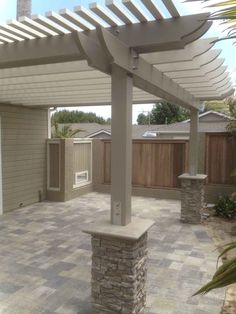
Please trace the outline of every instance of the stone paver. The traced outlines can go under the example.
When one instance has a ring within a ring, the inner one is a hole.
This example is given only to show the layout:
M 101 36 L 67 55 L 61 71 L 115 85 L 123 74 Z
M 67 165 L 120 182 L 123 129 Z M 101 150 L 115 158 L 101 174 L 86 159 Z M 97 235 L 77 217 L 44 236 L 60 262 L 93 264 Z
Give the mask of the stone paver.
M 39 203 L 1 216 L 0 224 L 0 314 L 7 314 L 90 314 L 90 287 L 91 251 L 90 236 L 80 232 L 85 223 L 91 222 L 102 216 L 109 217 L 109 195 L 95 193 L 91 193 L 66 203 Z M 133 197 L 133 214 L 140 217 L 153 219 L 157 221 L 150 231 L 148 243 L 149 249 L 148 274 L 147 289 L 148 287 L 147 314 L 219 314 L 223 302 L 224 290 L 213 292 L 203 297 L 190 297 L 203 284 L 210 279 L 215 270 L 217 253 L 214 249 L 214 244 L 203 225 L 189 225 L 180 223 L 180 202 L 168 200 L 159 200 L 152 198 Z

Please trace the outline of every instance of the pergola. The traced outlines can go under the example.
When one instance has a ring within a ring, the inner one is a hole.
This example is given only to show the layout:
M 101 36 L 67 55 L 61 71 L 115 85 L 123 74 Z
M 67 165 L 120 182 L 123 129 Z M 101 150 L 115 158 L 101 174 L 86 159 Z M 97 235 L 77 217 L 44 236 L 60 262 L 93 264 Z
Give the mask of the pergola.
M 162 0 L 171 17 L 166 19 L 152 0 L 142 0 L 142 7 L 133 0 L 124 0 L 118 3 L 112 0 L 108 0 L 105 7 L 92 3 L 88 9 L 77 7 L 72 11 L 65 9 L 58 13 L 50 12 L 43 16 L 22 17 L 16 20 L 0 25 L 0 103 L 28 106 L 36 108 L 43 108 L 57 106 L 98 105 L 111 104 L 112 108 L 111 217 L 111 224 L 103 224 L 86 230 L 93 234 L 129 239 L 138 241 L 153 222 L 131 221 L 131 158 L 132 140 L 131 136 L 132 114 L 132 103 L 152 103 L 161 98 L 191 110 L 191 122 L 189 164 L 189 174 L 183 179 L 203 180 L 204 176 L 197 177 L 197 168 L 198 109 L 203 100 L 222 99 L 234 93 L 224 60 L 219 57 L 221 51 L 213 48 L 215 38 L 198 39 L 208 31 L 212 23 L 207 20 L 210 15 L 206 13 L 186 16 L 180 16 L 172 0 Z M 131 313 L 143 313 L 137 310 Z M 93 313 L 100 313 L 95 309 Z
M 207 21 L 208 14 L 199 14 L 181 17 L 172 1 L 163 1 L 172 18 L 165 19 L 152 0 L 142 0 L 149 15 L 132 0 L 126 0 L 118 4 L 113 1 L 107 1 L 105 8 L 94 3 L 90 5 L 90 10 L 77 6 L 73 12 L 66 9 L 58 13 L 50 12 L 43 16 L 22 17 L 17 21 L 11 21 L 0 26 L 0 102 L 35 107 L 112 104 L 112 213 L 116 201 L 121 203 L 121 214 L 112 215 L 112 223 L 125 225 L 130 222 L 131 142 L 131 103 L 155 102 L 159 97 L 190 109 L 192 113 L 192 129 L 190 143 L 190 174 L 196 175 L 196 166 L 197 114 L 200 102 L 213 99 L 222 99 L 233 93 L 231 82 L 223 59 L 219 58 L 220 50 L 212 49 L 214 38 L 206 39 L 198 39 L 211 27 L 211 22 Z

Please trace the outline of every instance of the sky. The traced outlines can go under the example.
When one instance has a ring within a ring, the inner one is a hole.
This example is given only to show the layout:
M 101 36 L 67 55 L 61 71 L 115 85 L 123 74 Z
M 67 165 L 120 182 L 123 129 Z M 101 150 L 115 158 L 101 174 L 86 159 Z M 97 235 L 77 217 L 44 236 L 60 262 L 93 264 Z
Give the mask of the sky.
M 88 7 L 90 3 L 95 2 L 95 0 L 90 1 L 82 0 L 32 0 L 32 14 L 43 14 L 49 11 L 59 11 L 60 9 L 67 8 L 72 10 L 76 6 L 81 5 L 85 7 Z M 225 58 L 225 64 L 227 65 L 233 81 L 235 85 L 236 79 L 236 45 L 233 45 L 233 40 L 227 40 L 216 43 L 215 48 L 222 49 L 221 57 Z M 182 0 L 174 0 L 174 2 L 181 15 L 193 14 L 205 12 L 209 11 L 205 4 L 202 4 L 200 1 L 195 3 L 186 3 Z M 11 19 L 15 19 L 16 11 L 16 0 L 0 0 L 0 24 Z M 79 110 L 87 112 L 91 111 L 94 112 L 98 115 L 107 118 L 111 117 L 111 111 L 110 106 L 101 106 L 99 107 L 79 107 Z M 212 27 L 210 29 L 203 37 L 222 37 L 227 33 L 224 32 L 225 26 L 221 25 L 221 22 L 214 22 Z M 145 104 L 141 105 L 133 105 L 133 123 L 136 123 L 137 116 L 142 112 L 147 113 L 153 108 L 153 104 Z M 165 16 L 169 17 L 168 13 L 165 9 L 161 0 L 154 0 L 159 6 Z M 100 4 L 104 4 L 106 0 L 97 0 L 96 2 Z M 208 4 L 219 2 L 219 0 L 211 0 Z M 142 6 L 141 0 L 134 0 L 134 1 Z M 117 0 L 117 2 L 121 2 L 121 0 Z

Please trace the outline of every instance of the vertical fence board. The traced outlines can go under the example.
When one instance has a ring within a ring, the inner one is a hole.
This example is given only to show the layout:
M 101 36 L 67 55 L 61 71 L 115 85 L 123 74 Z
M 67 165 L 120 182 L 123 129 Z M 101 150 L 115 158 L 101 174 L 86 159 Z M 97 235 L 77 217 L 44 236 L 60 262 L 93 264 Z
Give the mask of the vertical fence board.
M 209 184 L 236 184 L 236 177 L 232 176 L 233 169 L 236 169 L 236 138 L 231 136 L 226 133 L 216 134 L 207 134 L 206 141 L 206 153 L 205 160 L 206 174 L 208 175 L 207 182 Z
M 162 140 L 158 141 L 151 140 L 133 140 L 132 149 L 133 147 L 132 180 L 132 184 L 136 186 L 151 187 L 161 187 L 174 188 L 179 186 L 178 176 L 185 172 L 186 162 L 187 162 L 186 155 L 186 141 L 167 140 L 167 141 Z M 111 179 L 110 167 L 111 163 L 111 142 L 107 141 L 104 141 L 104 183 L 110 183 Z

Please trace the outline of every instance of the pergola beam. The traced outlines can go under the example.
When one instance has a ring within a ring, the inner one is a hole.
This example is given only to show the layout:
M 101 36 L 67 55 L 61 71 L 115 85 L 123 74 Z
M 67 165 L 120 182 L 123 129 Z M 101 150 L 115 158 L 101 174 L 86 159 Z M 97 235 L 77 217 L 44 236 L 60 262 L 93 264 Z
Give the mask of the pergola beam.
M 188 44 L 201 37 L 210 27 L 213 23 L 206 21 L 209 13 L 202 13 L 204 14 L 199 14 L 179 17 L 177 20 L 167 19 L 159 21 L 150 21 L 147 23 L 138 23 L 129 25 L 129 27 L 125 26 L 120 26 L 115 28 L 105 29 L 112 33 L 124 44 L 128 47 L 134 49 L 138 53 L 148 53 L 157 51 L 161 51 L 177 49 L 183 49 Z
M 72 34 L 68 34 L 59 36 L 49 37 L 39 39 L 35 39 L 13 43 L 9 45 L 0 45 L 0 68 L 7 68 L 43 64 L 56 63 L 68 61 L 80 60 L 84 59 L 83 55 L 79 52 L 77 47 L 72 39 Z
M 168 100 L 179 105 L 188 107 L 192 105 L 196 107 L 199 105 L 195 101 L 193 96 L 187 92 L 157 69 L 156 69 L 142 58 L 140 56 L 137 61 L 135 54 L 133 57 L 130 53 L 130 49 L 120 42 L 116 37 L 106 30 L 102 28 L 98 28 L 98 34 L 99 40 L 107 57 L 106 58 L 110 63 L 114 63 L 123 68 L 133 75 L 133 82 L 135 86 L 149 93 Z M 77 33 L 78 39 L 79 41 L 81 34 Z M 90 53 L 89 49 L 87 53 Z
M 184 47 L 183 49 L 173 50 L 162 52 L 159 51 L 147 54 L 142 54 L 142 57 L 151 64 L 155 65 L 160 64 L 169 63 L 182 62 L 189 61 L 193 61 L 194 58 L 203 54 L 210 50 L 214 45 L 213 41 L 217 39 L 218 38 L 203 38 L 205 39 L 200 39 L 189 44 Z

